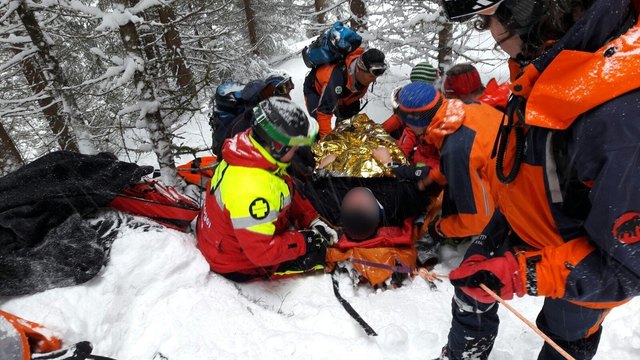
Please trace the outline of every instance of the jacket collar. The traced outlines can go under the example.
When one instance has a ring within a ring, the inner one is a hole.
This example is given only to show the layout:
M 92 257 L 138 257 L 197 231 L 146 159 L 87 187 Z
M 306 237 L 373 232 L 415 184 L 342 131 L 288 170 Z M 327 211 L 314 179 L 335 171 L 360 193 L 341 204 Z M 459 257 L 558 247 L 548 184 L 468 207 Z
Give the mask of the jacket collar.
M 224 160 L 230 165 L 261 168 L 276 174 L 284 174 L 289 164 L 277 161 L 254 139 L 250 135 L 250 129 L 249 129 L 225 141 L 222 151 Z
M 566 129 L 578 116 L 619 95 L 638 87 L 640 69 L 633 65 L 635 57 L 628 55 L 633 54 L 639 45 L 637 33 L 638 25 L 632 27 L 635 17 L 631 5 L 631 0 L 597 0 L 566 34 L 544 53 L 525 68 L 512 83 L 510 87 L 515 96 L 527 99 L 525 120 L 526 124 L 554 129 Z M 620 10 L 611 15 L 614 4 Z

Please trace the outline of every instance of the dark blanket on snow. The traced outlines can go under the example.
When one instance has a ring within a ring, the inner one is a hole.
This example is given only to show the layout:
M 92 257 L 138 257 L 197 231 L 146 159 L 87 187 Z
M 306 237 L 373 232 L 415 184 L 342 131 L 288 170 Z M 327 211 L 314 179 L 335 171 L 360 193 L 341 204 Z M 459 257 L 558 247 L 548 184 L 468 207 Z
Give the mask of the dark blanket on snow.
M 44 156 L 10 174 L 0 178 L 0 296 L 26 295 L 52 288 L 82 283 L 96 275 L 107 260 L 108 250 L 115 236 L 113 219 L 88 221 L 84 219 L 98 208 L 105 206 L 124 188 L 138 180 L 153 169 L 119 161 L 112 154 L 85 155 L 64 151 L 59 151 Z

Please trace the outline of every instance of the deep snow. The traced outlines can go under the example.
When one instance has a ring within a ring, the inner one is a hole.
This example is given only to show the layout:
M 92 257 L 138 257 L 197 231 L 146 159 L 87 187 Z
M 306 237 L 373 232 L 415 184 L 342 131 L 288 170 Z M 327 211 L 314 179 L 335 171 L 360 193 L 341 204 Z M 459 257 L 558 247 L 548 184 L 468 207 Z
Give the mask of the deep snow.
M 379 337 L 369 337 L 349 316 L 334 297 L 329 274 L 318 274 L 275 282 L 235 284 L 211 272 L 197 249 L 194 236 L 161 227 L 149 220 L 138 218 L 133 222 L 152 224 L 145 227 L 124 227 L 113 245 L 110 262 L 99 275 L 84 285 L 55 289 L 29 296 L 0 299 L 0 308 L 44 325 L 61 335 L 67 344 L 89 339 L 94 345 L 95 353 L 123 360 L 152 359 L 158 351 L 171 360 L 228 359 L 403 359 L 433 359 L 445 343 L 451 317 L 450 304 L 453 287 L 447 282 L 438 283 L 438 291 L 432 291 L 424 280 L 418 278 L 406 282 L 402 288 L 384 291 L 374 291 L 368 287 L 352 288 L 348 278 L 341 277 L 341 293 L 378 333 Z M 605 330 L 596 359 L 640 359 L 640 301 L 636 299 L 613 311 L 604 322 Z M 513 315 L 501 308 L 502 325 L 490 360 L 535 359 L 542 340 Z M 392 88 L 407 79 L 408 67 L 394 68 L 378 84 L 365 111 L 377 121 L 383 121 L 391 112 L 384 104 Z M 295 83 L 294 100 L 302 104 L 302 84 L 306 69 L 299 59 L 286 61 L 281 67 L 292 75 Z M 183 133 L 189 144 L 200 144 L 210 139 L 205 115 Z M 510 303 L 533 322 L 542 304 L 542 298 L 524 297 Z M 444 262 L 436 267 L 437 272 L 445 274 L 458 264 L 463 249 L 444 247 L 442 253 Z

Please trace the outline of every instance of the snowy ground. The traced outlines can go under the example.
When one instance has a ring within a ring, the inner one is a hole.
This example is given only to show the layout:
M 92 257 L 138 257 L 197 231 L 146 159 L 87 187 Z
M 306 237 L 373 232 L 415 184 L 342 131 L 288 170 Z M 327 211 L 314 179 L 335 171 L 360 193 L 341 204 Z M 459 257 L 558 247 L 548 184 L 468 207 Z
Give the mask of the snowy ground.
M 369 337 L 349 316 L 334 297 L 329 274 L 319 274 L 276 282 L 235 284 L 211 272 L 197 249 L 194 236 L 152 225 L 149 231 L 138 228 L 124 227 L 113 245 L 110 262 L 98 276 L 84 285 L 51 290 L 30 296 L 0 299 L 0 308 L 49 327 L 62 336 L 68 344 L 87 339 L 94 344 L 95 353 L 123 360 L 152 360 L 158 351 L 171 360 L 246 359 L 276 360 L 284 359 L 433 359 L 445 343 L 451 318 L 450 304 L 453 287 L 446 282 L 438 283 L 438 291 L 432 291 L 423 279 L 408 280 L 402 288 L 375 292 L 366 286 L 354 290 L 346 277 L 341 279 L 341 293 L 378 333 L 378 337 Z M 640 359 L 640 300 L 636 299 L 620 308 L 613 310 L 604 323 L 605 329 L 597 359 Z M 542 340 L 514 316 L 501 307 L 501 329 L 490 360 L 535 359 Z M 383 121 L 390 112 L 383 102 L 397 82 L 406 81 L 408 69 L 391 69 L 377 87 L 366 110 L 376 121 Z M 295 82 L 294 99 L 302 104 L 302 82 L 306 69 L 297 58 L 281 65 L 293 76 Z M 529 319 L 534 320 L 542 303 L 540 298 L 525 297 L 510 302 Z M 205 116 L 187 130 L 183 136 L 197 144 L 208 141 L 208 126 Z M 458 264 L 462 250 L 444 247 L 443 264 L 436 267 L 437 272 L 445 274 Z

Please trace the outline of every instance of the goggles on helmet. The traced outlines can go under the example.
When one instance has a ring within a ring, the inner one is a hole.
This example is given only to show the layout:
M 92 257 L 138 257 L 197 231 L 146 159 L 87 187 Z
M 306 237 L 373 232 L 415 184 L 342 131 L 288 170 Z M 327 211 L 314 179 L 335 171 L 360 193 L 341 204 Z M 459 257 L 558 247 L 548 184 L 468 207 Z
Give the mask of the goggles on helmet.
M 374 64 L 373 66 L 372 64 L 368 70 L 371 74 L 377 77 L 378 77 L 384 74 L 387 68 L 387 66 L 386 64 L 376 65 Z
M 286 78 L 282 81 L 276 84 L 275 87 L 274 94 L 278 96 L 285 96 L 290 94 L 291 90 L 292 90 L 296 87 L 289 76 L 288 78 Z
M 370 64 L 368 68 L 364 63 L 364 62 L 361 58 L 357 60 L 356 64 L 358 68 L 373 75 L 373 76 L 378 77 L 384 74 L 388 67 L 389 66 L 385 63 L 380 63 Z
M 475 15 L 493 15 L 499 6 L 504 0 L 440 0 L 441 5 L 443 8 L 448 19 L 457 22 L 463 22 L 468 20 Z

